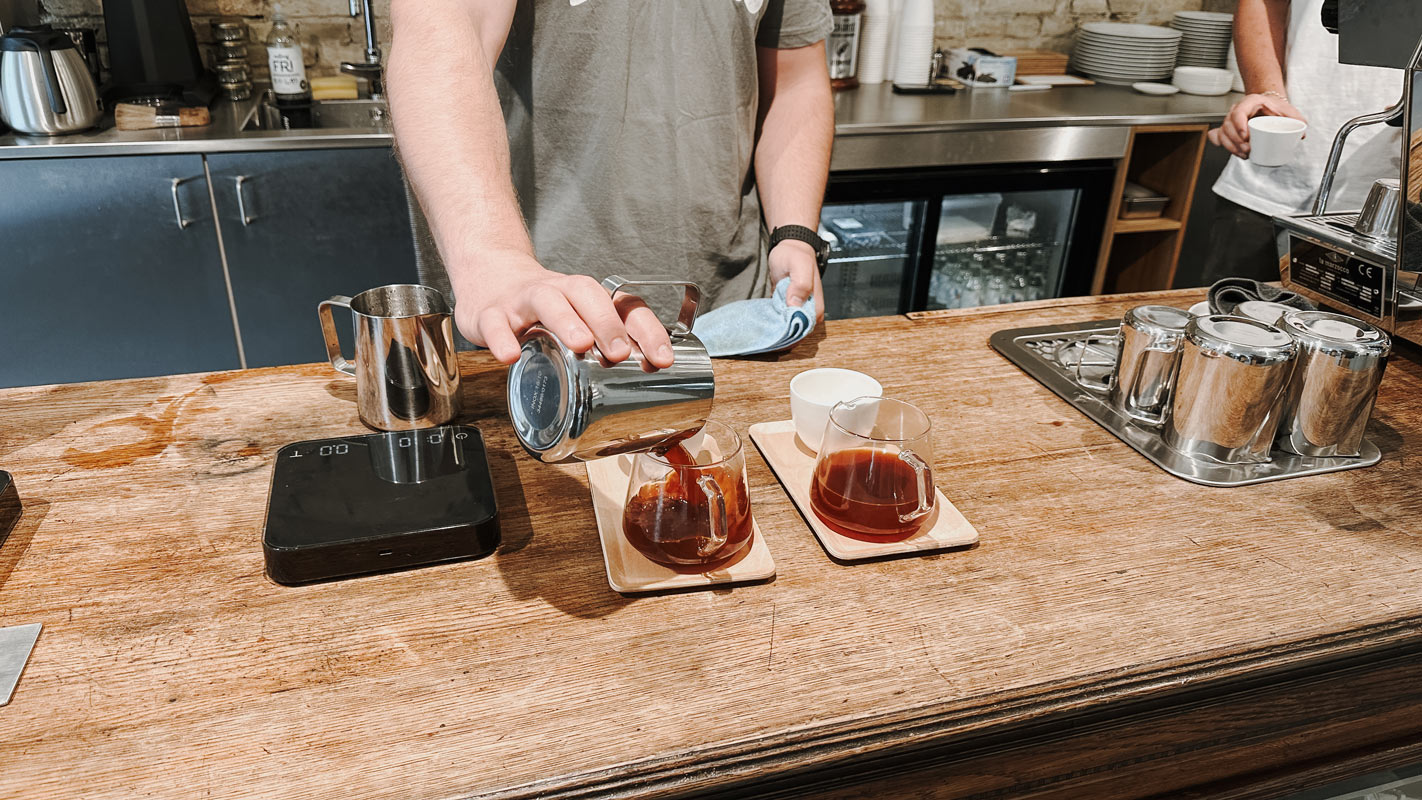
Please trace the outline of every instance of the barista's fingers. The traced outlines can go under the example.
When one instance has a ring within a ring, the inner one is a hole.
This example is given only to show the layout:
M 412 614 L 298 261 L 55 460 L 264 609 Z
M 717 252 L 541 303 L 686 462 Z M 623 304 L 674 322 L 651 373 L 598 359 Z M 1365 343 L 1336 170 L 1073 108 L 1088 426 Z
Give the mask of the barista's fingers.
M 1224 147 L 1231 153 L 1242 158 L 1247 158 L 1248 152 L 1248 142 L 1241 139 L 1239 131 L 1232 115 L 1224 120 L 1221 128 Z
M 621 362 L 631 355 L 631 347 L 626 329 L 616 307 L 608 293 L 595 278 L 584 276 L 571 276 L 565 279 L 564 294 L 582 320 L 590 329 L 604 358 L 613 363 Z
M 506 313 L 499 307 L 487 307 L 478 315 L 477 324 L 479 335 L 485 345 L 499 362 L 506 364 L 512 364 L 517 361 L 520 354 L 520 346 Z
M 1210 144 L 1217 146 L 1223 146 L 1222 136 L 1220 127 L 1207 130 L 1207 139 Z
M 593 335 L 570 303 L 561 288 L 553 282 L 542 282 L 532 287 L 528 298 L 537 319 L 568 347 L 576 353 L 584 353 L 591 349 L 595 342 Z
M 816 324 L 823 323 L 825 316 L 825 300 L 822 282 L 818 269 L 813 272 L 813 295 L 815 299 L 817 316 L 816 319 Z
M 644 355 L 645 362 L 656 368 L 663 368 L 671 366 L 674 360 L 669 334 L 663 324 L 641 298 L 632 295 L 620 294 L 615 301 L 618 311 L 625 323 L 626 329 Z

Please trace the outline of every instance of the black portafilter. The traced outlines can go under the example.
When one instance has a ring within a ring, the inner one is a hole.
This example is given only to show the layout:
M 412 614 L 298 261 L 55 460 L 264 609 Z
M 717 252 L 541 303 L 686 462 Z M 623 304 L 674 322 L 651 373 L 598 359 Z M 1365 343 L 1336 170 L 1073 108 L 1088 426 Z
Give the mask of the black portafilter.
M 217 83 L 214 75 L 205 68 L 199 53 L 185 0 L 105 0 L 103 7 L 109 54 L 110 78 L 102 93 L 107 106 L 127 100 L 156 98 L 177 101 L 187 106 L 208 106 L 217 94 Z

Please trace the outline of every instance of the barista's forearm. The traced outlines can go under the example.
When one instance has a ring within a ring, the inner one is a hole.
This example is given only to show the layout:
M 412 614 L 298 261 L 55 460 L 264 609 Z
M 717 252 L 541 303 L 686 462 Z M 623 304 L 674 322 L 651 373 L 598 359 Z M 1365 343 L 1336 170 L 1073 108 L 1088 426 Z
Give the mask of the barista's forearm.
M 501 108 L 493 83 L 493 69 L 511 22 L 514 0 L 395 0 L 392 6 L 393 37 L 387 83 L 399 153 L 456 287 L 476 277 L 469 275 L 484 260 L 478 256 L 493 251 L 533 252 L 511 183 L 508 144 Z
M 760 86 L 759 129 L 754 160 L 755 174 L 764 217 L 770 230 L 788 223 L 816 228 L 827 179 L 834 132 L 834 113 L 823 44 L 786 50 L 759 49 Z
M 1284 65 L 1290 1 L 1286 0 L 1239 0 L 1236 11 L 1234 39 L 1239 70 L 1248 93 L 1276 92 L 1281 96 L 1287 96 Z

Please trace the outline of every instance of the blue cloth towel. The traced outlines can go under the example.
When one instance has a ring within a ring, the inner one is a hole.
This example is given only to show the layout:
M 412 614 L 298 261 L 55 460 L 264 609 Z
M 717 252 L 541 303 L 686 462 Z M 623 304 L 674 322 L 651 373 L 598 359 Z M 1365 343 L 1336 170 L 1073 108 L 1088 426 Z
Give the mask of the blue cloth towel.
M 778 282 L 773 297 L 734 302 L 705 313 L 696 320 L 692 331 L 703 341 L 711 357 L 743 356 L 780 351 L 795 345 L 814 330 L 816 315 L 816 298 L 810 297 L 801 307 L 790 307 L 785 300 L 791 280 L 787 277 Z

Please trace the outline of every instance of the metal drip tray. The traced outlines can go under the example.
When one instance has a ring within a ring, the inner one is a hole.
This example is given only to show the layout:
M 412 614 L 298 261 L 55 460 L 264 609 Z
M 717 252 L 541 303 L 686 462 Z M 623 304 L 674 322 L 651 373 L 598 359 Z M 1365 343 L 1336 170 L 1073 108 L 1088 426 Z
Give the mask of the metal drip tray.
M 1167 446 L 1158 431 L 1130 420 L 1104 402 L 1104 395 L 1088 390 L 1076 382 L 1070 369 L 1074 360 L 1080 358 L 1086 337 L 1096 334 L 1113 334 L 1120 320 L 1099 320 L 1085 322 L 1004 330 L 991 335 L 989 342 L 995 350 L 1071 405 L 1168 473 L 1188 481 L 1209 486 L 1232 487 L 1372 466 L 1380 461 L 1381 453 L 1371 441 L 1364 441 L 1361 456 L 1354 458 L 1330 458 L 1298 456 L 1275 449 L 1270 462 L 1259 464 L 1227 465 L 1191 458 Z M 1089 364 L 1101 360 L 1095 346 Z

